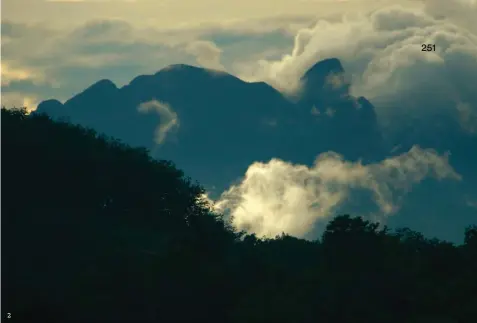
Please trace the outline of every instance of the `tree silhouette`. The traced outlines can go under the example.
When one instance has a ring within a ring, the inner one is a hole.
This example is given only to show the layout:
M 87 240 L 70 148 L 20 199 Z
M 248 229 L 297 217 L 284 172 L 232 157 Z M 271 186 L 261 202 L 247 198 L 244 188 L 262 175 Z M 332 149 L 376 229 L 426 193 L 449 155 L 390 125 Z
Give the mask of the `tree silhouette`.
M 465 232 L 465 243 L 459 246 L 443 241 L 425 238 L 422 234 L 406 228 L 393 231 L 359 217 L 338 216 L 330 221 L 320 240 L 308 241 L 283 234 L 271 239 L 234 231 L 227 218 L 214 212 L 202 198 L 203 188 L 188 178 L 170 162 L 152 159 L 146 149 L 134 148 L 85 128 L 62 121 L 54 121 L 44 115 L 29 115 L 23 110 L 2 110 L 2 307 L 18 322 L 340 322 L 471 322 L 477 315 L 477 227 L 471 226 Z

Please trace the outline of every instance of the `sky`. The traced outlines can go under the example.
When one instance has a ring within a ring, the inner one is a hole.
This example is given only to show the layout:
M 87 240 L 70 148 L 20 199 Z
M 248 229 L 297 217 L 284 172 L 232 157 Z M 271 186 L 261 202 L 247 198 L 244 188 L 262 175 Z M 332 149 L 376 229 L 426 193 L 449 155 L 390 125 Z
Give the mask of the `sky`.
M 391 2 L 353 0 L 343 1 L 325 0 L 307 1 L 285 0 L 240 1 L 228 0 L 177 0 L 173 1 L 125 0 L 50 1 L 45 0 L 3 0 L 2 6 L 2 102 L 6 106 L 27 104 L 32 110 L 38 102 L 48 97 L 67 99 L 99 78 L 109 78 L 120 85 L 125 84 L 135 76 L 142 73 L 152 73 L 170 64 L 180 62 L 227 70 L 234 73 L 253 68 L 253 64 L 267 58 L 278 59 L 292 50 L 294 36 L 303 28 L 311 25 L 321 17 L 337 17 L 346 12 L 365 12 Z
M 380 123 L 384 126 L 404 111 L 416 118 L 425 118 L 433 114 L 453 111 L 458 114 L 461 127 L 470 134 L 477 133 L 477 0 L 180 0 L 64 0 L 58 1 L 36 0 L 2 0 L 1 59 L 2 106 L 26 106 L 33 111 L 41 100 L 55 98 L 64 101 L 100 79 L 110 79 L 118 86 L 125 85 L 137 75 L 154 73 L 170 64 L 183 63 L 226 71 L 248 81 L 265 81 L 285 93 L 299 90 L 299 77 L 319 59 L 338 57 L 352 80 L 352 94 L 373 100 Z M 349 164 L 333 155 L 323 155 L 314 166 L 294 165 L 275 160 L 266 164 L 252 163 L 242 182 L 224 192 L 220 206 L 227 205 L 235 211 L 237 220 L 263 213 L 263 209 L 286 196 L 291 206 L 280 211 L 278 218 L 271 214 L 258 222 L 262 223 L 254 232 L 271 235 L 287 230 L 304 237 L 315 217 L 300 209 L 304 203 L 303 186 L 285 186 L 288 174 L 296 174 L 294 180 L 304 177 L 314 179 L 330 162 L 351 176 L 350 183 L 332 176 L 325 179 L 334 187 L 343 186 L 338 195 L 315 194 L 312 199 L 325 199 L 330 209 L 323 209 L 320 214 L 327 216 L 334 205 L 346 199 L 348 185 L 359 185 L 374 192 L 378 206 L 392 214 L 395 207 L 393 199 L 388 196 L 389 187 L 397 187 L 409 191 L 412 183 L 426 177 L 428 169 L 438 169 L 443 176 L 457 181 L 459 177 L 443 156 L 415 148 L 399 158 L 393 157 L 363 168 L 358 164 Z M 412 178 L 406 185 L 399 182 L 382 182 L 398 159 L 404 163 L 400 170 Z M 259 182 L 267 178 L 278 188 L 283 187 L 285 193 L 279 196 L 266 196 L 259 192 Z M 173 107 L 146 105 L 141 109 L 160 109 L 175 121 Z M 436 44 L 436 52 L 422 54 L 421 44 Z M 305 217 L 299 224 L 290 220 L 290 215 L 300 211 Z M 470 196 L 468 202 L 470 207 L 477 205 L 477 196 Z M 238 210 L 258 208 L 257 211 L 241 215 Z M 238 198 L 246 204 L 231 203 Z M 163 130 L 172 125 L 165 123 Z M 165 139 L 158 134 L 158 141 Z
M 355 82 L 355 91 L 373 98 L 383 79 L 390 76 L 389 59 L 400 65 L 413 65 L 404 60 L 416 60 L 402 47 L 429 40 L 441 41 L 440 51 L 447 50 L 454 37 L 458 38 L 461 46 L 467 46 L 474 60 L 477 25 L 473 15 L 476 11 L 476 0 L 264 0 L 260 1 L 208 0 L 84 0 L 3 0 L 2 6 L 2 104 L 8 106 L 26 105 L 33 110 L 38 103 L 47 98 L 67 99 L 98 79 L 109 78 L 119 85 L 127 84 L 135 75 L 146 73 L 153 73 L 170 64 L 179 62 L 226 70 L 247 80 L 264 80 L 283 90 L 293 89 L 299 74 L 320 57 L 335 56 L 344 61 L 345 69 L 358 78 L 369 78 L 368 82 Z M 399 46 L 402 53 L 394 51 L 391 45 Z M 395 55 L 402 55 L 401 63 L 395 60 Z M 427 60 L 440 60 L 437 54 Z

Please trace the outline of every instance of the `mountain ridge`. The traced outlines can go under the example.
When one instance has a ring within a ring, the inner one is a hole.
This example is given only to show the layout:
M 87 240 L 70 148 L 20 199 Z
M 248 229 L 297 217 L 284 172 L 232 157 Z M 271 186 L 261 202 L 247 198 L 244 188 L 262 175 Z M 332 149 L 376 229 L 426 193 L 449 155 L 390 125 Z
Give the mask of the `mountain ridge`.
M 415 212 L 421 213 L 426 210 L 420 201 L 453 196 L 451 201 L 436 211 L 444 225 L 433 231 L 445 237 L 456 236 L 475 211 L 461 203 L 461 197 L 469 194 L 477 182 L 474 166 L 477 156 L 474 137 L 466 137 L 454 127 L 456 140 L 445 140 L 441 135 L 429 140 L 427 136 L 417 137 L 404 128 L 394 136 L 384 135 L 373 103 L 364 97 L 355 97 L 350 94 L 346 72 L 338 59 L 326 59 L 315 64 L 302 75 L 302 93 L 298 100 L 292 100 L 265 82 L 246 82 L 230 74 L 183 64 L 169 66 L 153 74 L 137 76 L 128 84 L 119 88 L 111 81 L 102 79 L 63 103 L 53 99 L 41 102 L 36 113 L 47 113 L 53 118 L 67 117 L 71 122 L 86 126 L 121 140 L 129 145 L 146 147 L 154 158 L 171 160 L 194 180 L 198 180 L 214 200 L 241 178 L 255 161 L 267 163 L 273 158 L 296 164 L 312 166 L 317 156 L 330 151 L 337 153 L 346 161 L 379 164 L 386 158 L 407 152 L 415 145 L 436 150 L 441 153 L 452 151 L 452 164 L 463 177 L 458 189 L 453 186 L 436 192 L 432 181 L 423 183 L 422 189 L 415 189 L 410 204 L 404 204 L 401 216 L 390 219 L 391 223 L 398 218 L 414 221 Z M 459 210 L 459 217 L 444 211 L 450 208 Z M 413 124 L 411 130 L 424 128 Z M 426 232 L 428 226 L 419 228 Z M 150 108 L 139 109 L 142 105 Z
M 227 178 L 224 183 L 233 181 L 251 163 L 257 160 L 265 161 L 275 157 L 308 164 L 313 162 L 317 152 L 333 150 L 352 160 L 362 159 L 369 160 L 381 158 L 379 130 L 373 105 L 369 103 L 366 113 L 357 108 L 358 99 L 350 96 L 343 97 L 332 87 L 324 88 L 328 76 L 336 72 L 344 73 L 341 61 L 332 58 L 318 62 L 302 76 L 308 80 L 301 100 L 293 102 L 282 93 L 265 82 L 246 82 L 228 73 L 184 64 L 169 65 L 153 74 L 136 76 L 131 82 L 119 88 L 111 80 L 100 80 L 68 100 L 60 107 L 57 101 L 48 100 L 39 104 L 37 113 L 46 113 L 54 117 L 67 116 L 70 120 L 122 139 L 128 144 L 144 146 L 150 149 L 157 158 L 164 158 L 173 160 L 195 178 L 208 185 L 210 180 L 206 158 L 217 160 L 216 168 L 224 168 L 212 182 L 223 182 L 219 177 Z M 140 104 L 155 100 L 162 104 L 167 104 L 176 115 L 178 122 L 174 133 L 167 134 L 166 141 L 160 146 L 153 142 L 155 129 L 166 118 L 160 112 L 144 114 L 138 111 Z M 202 151 L 198 150 L 202 141 L 214 147 L 221 147 L 222 154 L 218 154 L 214 148 L 206 148 Z M 343 132 L 347 127 L 358 133 L 351 137 L 345 136 Z M 312 114 L 313 107 L 321 109 L 319 114 Z M 250 155 L 245 157 L 240 152 L 245 148 Z M 334 115 L 325 113 L 326 108 L 333 109 Z M 367 145 L 357 145 L 360 140 L 368 141 Z M 312 152 L 305 146 L 316 147 Z M 195 162 L 190 162 L 192 155 Z
M 193 65 L 176 63 L 165 67 L 152 74 L 142 74 L 135 77 L 127 84 L 119 88 L 111 79 L 102 79 L 92 84 L 82 91 L 72 97 L 75 97 L 87 91 L 98 90 L 121 90 L 144 80 L 152 80 L 169 72 L 197 72 L 202 73 L 206 72 L 208 76 L 215 77 L 213 76 L 229 77 L 239 81 L 244 84 L 255 85 L 264 85 L 271 88 L 275 91 L 281 94 L 281 92 L 266 82 L 262 81 L 254 81 L 250 82 L 243 80 L 232 74 L 223 71 L 195 66 Z M 302 82 L 312 78 L 319 78 L 323 73 L 327 74 L 339 72 L 345 73 L 340 61 L 336 58 L 329 58 L 316 63 L 305 72 L 301 78 Z M 45 109 L 44 105 L 49 101 L 57 99 L 47 99 L 41 102 L 40 102 L 37 108 L 42 105 L 40 112 Z M 67 104 L 68 100 L 61 104 Z

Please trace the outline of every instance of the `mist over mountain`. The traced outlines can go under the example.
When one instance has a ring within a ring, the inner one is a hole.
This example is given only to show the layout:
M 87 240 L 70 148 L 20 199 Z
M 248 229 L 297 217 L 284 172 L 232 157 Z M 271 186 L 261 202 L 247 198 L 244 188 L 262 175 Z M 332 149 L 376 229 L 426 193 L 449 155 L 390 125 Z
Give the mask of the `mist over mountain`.
M 152 75 L 140 75 L 119 90 L 110 80 L 101 80 L 62 104 L 55 100 L 43 101 L 38 107 L 37 113 L 46 113 L 54 117 L 66 117 L 73 122 L 88 126 L 123 140 L 128 144 L 145 146 L 151 149 L 156 157 L 170 159 L 186 170 L 195 179 L 207 186 L 224 187 L 243 173 L 249 164 L 258 160 L 266 161 L 274 157 L 299 163 L 311 163 L 318 152 L 333 150 L 349 160 L 382 158 L 383 152 L 380 148 L 381 139 L 373 107 L 366 99 L 352 97 L 344 86 L 334 84 L 337 68 L 344 72 L 338 60 L 332 59 L 317 63 L 303 76 L 304 90 L 297 103 L 288 99 L 265 82 L 247 83 L 227 73 L 185 65 L 172 65 Z M 157 143 L 154 134 L 163 118 L 160 111 L 139 109 L 141 105 L 152 101 L 167 104 L 176 116 L 178 124 L 164 133 L 165 141 Z M 211 177 L 210 168 L 216 173 Z
M 155 158 L 172 160 L 191 177 L 203 184 L 212 198 L 217 199 L 220 210 L 234 215 L 240 228 L 269 236 L 284 231 L 299 236 L 314 236 L 321 230 L 315 228 L 332 213 L 350 211 L 386 221 L 388 217 L 391 225 L 416 224 L 419 230 L 451 240 L 461 236 L 463 226 L 475 222 L 477 211 L 472 205 L 477 181 L 474 168 L 477 161 L 476 136 L 463 131 L 455 120 L 444 117 L 437 118 L 442 133 L 430 135 L 419 123 L 409 120 L 409 128 L 386 130 L 379 124 L 373 104 L 365 98 L 351 95 L 349 77 L 338 59 L 330 58 L 316 63 L 302 75 L 300 90 L 293 96 L 283 94 L 264 82 L 247 82 L 224 72 L 179 64 L 169 66 L 152 75 L 140 75 L 120 89 L 110 80 L 101 80 L 62 104 L 56 100 L 42 101 L 35 113 L 46 113 L 55 118 L 64 118 L 118 138 L 131 145 L 148 147 Z M 277 219 L 266 215 L 279 207 L 280 223 L 290 223 L 296 220 L 298 210 L 305 215 L 297 227 L 288 225 L 276 226 Z M 292 176 L 294 169 L 286 167 L 297 164 L 306 168 L 305 175 Z M 276 191 L 287 195 L 272 201 L 268 198 Z M 429 202 L 437 197 L 444 205 L 430 207 Z M 290 198 L 290 187 L 299 189 L 297 198 Z M 414 217 L 417 211 L 427 216 L 425 220 Z M 257 176 L 256 169 L 262 169 L 263 178 Z M 306 210 L 293 208 L 304 203 Z M 240 214 L 239 209 L 247 208 L 247 214 Z M 262 197 L 251 204 L 247 201 L 258 197 Z M 272 164 L 275 159 L 285 164 Z M 278 185 L 277 178 L 284 179 Z

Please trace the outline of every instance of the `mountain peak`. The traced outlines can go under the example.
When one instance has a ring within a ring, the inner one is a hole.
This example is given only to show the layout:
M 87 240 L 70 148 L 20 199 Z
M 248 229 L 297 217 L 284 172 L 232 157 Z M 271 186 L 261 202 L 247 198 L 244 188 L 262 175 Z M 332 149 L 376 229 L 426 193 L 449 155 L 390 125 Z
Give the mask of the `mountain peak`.
M 103 105 L 108 106 L 107 102 L 117 94 L 118 90 L 117 86 L 109 79 L 102 79 L 89 87 L 82 92 L 70 99 L 65 102 L 65 105 L 74 106 L 82 106 L 82 109 L 86 109 L 94 105 L 99 102 Z
M 340 61 L 336 58 L 330 58 L 318 62 L 311 67 L 303 76 L 301 79 L 304 86 L 302 100 L 309 105 L 326 105 L 333 101 L 339 101 L 346 97 L 349 93 L 349 84 L 345 78 L 344 73 L 345 72 Z
M 156 75 L 161 73 L 174 71 L 178 71 L 180 70 L 185 71 L 202 70 L 202 68 L 186 64 L 182 64 L 178 63 L 176 64 L 172 64 L 165 67 L 160 70 L 156 73 L 155 72 Z
M 159 82 L 163 86 L 169 87 L 173 84 L 185 86 L 185 84 L 190 84 L 186 86 L 206 85 L 210 82 L 223 82 L 236 84 L 244 82 L 235 76 L 224 71 L 190 65 L 184 64 L 172 64 L 160 70 L 151 76 L 154 82 Z
M 57 117 L 61 115 L 61 114 L 65 112 L 63 108 L 63 104 L 59 101 L 55 99 L 50 99 L 48 100 L 42 101 L 37 107 L 36 111 L 34 112 L 40 114 L 44 113 L 49 115 L 52 117 Z
M 192 74 L 199 75 L 197 74 L 212 76 L 226 76 L 236 78 L 236 77 L 224 71 L 203 67 L 185 64 L 172 64 L 162 69 L 155 73 L 155 77 L 166 73 L 185 74 Z
M 97 90 L 101 91 L 108 90 L 117 90 L 117 85 L 116 87 L 115 83 L 108 79 L 103 79 L 98 81 L 92 85 L 87 89 L 85 90 Z
M 302 78 L 302 80 L 309 81 L 316 79 L 325 79 L 328 75 L 333 74 L 345 73 L 341 63 L 339 59 L 335 58 L 329 58 L 324 60 L 320 61 L 315 64 L 306 72 Z

